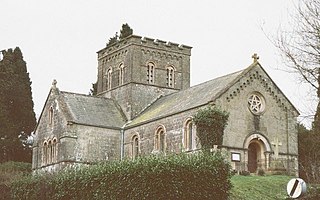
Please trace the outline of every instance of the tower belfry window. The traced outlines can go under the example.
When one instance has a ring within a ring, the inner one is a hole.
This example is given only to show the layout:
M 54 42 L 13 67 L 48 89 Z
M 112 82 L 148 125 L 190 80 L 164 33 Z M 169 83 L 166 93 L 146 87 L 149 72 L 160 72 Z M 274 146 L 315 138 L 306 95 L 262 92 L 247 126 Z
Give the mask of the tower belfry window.
M 107 74 L 107 90 L 110 90 L 111 89 L 112 79 L 112 69 L 110 69 L 112 68 L 108 69 Z
M 119 85 L 123 85 L 124 83 L 124 66 L 122 62 L 119 67 Z
M 153 84 L 154 82 L 154 70 L 155 66 L 154 64 L 150 62 L 150 63 L 147 64 L 147 81 L 149 84 Z
M 169 87 L 173 88 L 174 86 L 174 68 L 172 66 L 168 66 L 170 67 L 167 67 L 167 87 Z

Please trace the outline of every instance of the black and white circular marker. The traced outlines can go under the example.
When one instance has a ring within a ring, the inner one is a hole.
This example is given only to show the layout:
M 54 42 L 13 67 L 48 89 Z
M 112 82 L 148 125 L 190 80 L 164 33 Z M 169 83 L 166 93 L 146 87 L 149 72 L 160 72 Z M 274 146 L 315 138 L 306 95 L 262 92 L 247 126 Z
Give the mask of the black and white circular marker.
M 289 196 L 289 197 L 293 198 L 297 198 L 302 196 L 302 195 L 306 193 L 306 188 L 307 190 L 306 184 L 304 180 L 300 178 L 294 178 L 290 180 L 287 185 L 287 192 Z

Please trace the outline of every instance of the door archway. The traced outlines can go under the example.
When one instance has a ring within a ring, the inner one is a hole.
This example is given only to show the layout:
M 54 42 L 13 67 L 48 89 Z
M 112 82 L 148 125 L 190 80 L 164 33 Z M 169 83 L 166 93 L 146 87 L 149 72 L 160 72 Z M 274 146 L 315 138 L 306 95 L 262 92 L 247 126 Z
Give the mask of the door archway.
M 252 134 L 245 139 L 244 144 L 244 148 L 248 149 L 246 158 L 247 164 L 247 170 L 252 173 L 255 173 L 258 169 L 262 169 L 267 170 L 269 165 L 269 159 L 270 145 L 267 139 L 267 138 L 260 134 L 256 133 Z

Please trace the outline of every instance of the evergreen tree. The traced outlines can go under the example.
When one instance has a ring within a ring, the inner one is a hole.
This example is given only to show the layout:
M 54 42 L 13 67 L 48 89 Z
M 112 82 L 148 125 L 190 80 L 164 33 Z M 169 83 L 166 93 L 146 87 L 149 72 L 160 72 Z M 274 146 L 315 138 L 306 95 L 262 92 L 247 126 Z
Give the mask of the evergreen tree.
M 133 34 L 133 30 L 127 23 L 122 25 L 122 29 L 120 31 L 120 38 L 119 38 L 120 40 L 125 38 Z
M 8 160 L 17 161 L 31 162 L 31 150 L 22 145 L 18 137 L 22 133 L 30 135 L 34 128 L 36 123 L 35 114 L 33 110 L 33 105 L 31 89 L 31 84 L 25 61 L 24 60 L 20 49 L 18 47 L 13 50 L 11 49 L 2 52 L 3 58 L 0 62 L 0 162 L 10 161 Z

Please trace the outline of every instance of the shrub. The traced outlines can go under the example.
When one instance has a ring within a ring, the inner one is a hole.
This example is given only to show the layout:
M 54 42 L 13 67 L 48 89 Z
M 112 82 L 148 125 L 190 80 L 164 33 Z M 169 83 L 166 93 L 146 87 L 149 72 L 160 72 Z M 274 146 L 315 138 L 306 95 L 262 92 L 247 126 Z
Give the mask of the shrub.
M 29 174 L 30 174 L 31 170 L 31 165 L 32 164 L 28 163 L 10 161 L 0 164 L 0 200 L 7 200 L 11 199 L 10 189 L 10 185 L 12 181 L 20 178 Z
M 241 170 L 240 175 L 246 176 L 250 176 L 250 172 L 248 171 L 242 171 Z
M 263 169 L 259 169 L 258 172 L 259 177 L 260 176 L 264 176 L 265 175 L 265 171 Z
M 134 160 L 126 160 L 119 162 L 115 162 L 101 163 L 94 166 L 65 171 L 55 175 L 36 176 L 23 179 L 17 181 L 12 184 L 13 197 L 16 199 L 227 199 L 231 188 L 231 172 L 230 167 L 219 152 L 214 154 L 204 153 L 200 153 L 193 155 L 180 154 L 178 155 L 170 155 L 166 157 L 156 156 L 145 157 Z

